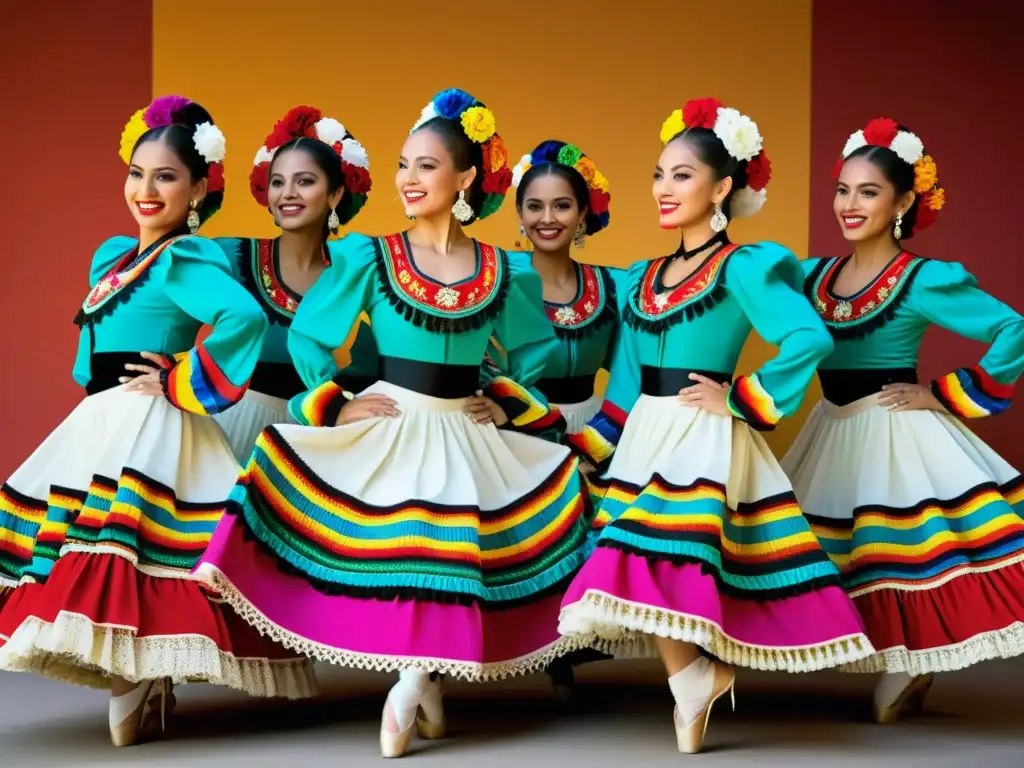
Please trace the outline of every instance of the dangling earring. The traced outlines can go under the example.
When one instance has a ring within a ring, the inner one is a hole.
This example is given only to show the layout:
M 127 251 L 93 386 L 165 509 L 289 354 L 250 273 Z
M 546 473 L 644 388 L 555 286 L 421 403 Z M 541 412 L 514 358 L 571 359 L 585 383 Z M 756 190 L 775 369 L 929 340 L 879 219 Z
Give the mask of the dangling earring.
M 410 214 L 406 214 L 407 219 L 410 220 L 415 220 L 416 218 L 414 215 Z
M 728 224 L 728 220 L 723 211 L 720 204 L 716 204 L 714 213 L 710 221 L 710 226 L 714 232 L 719 233 L 725 230 Z
M 527 233 L 523 224 L 519 224 L 519 233 L 521 237 L 525 238 L 527 237 Z
M 199 229 L 201 222 L 197 209 L 199 202 L 193 198 L 189 203 L 190 210 L 187 217 L 186 223 L 191 233 L 195 233 Z
M 327 220 L 327 226 L 332 234 L 336 234 L 341 225 L 337 212 L 332 208 Z
M 577 249 L 583 249 L 585 245 L 586 229 L 584 222 L 581 221 L 574 234 L 572 242 Z
M 893 233 L 895 240 L 900 241 L 902 238 L 902 230 L 901 226 L 903 217 L 902 212 L 898 212 L 896 216 Z
M 452 206 L 452 213 L 459 222 L 465 223 L 471 220 L 474 216 L 474 212 L 471 206 L 466 202 L 464 190 L 460 190 L 457 201 Z

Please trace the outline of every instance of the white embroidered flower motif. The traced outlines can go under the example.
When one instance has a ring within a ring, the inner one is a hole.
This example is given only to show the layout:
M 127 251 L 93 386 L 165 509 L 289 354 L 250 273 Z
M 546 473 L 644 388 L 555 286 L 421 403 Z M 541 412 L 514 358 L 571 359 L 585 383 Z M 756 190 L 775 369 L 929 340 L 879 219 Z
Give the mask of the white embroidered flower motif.
M 858 131 L 850 135 L 844 147 L 842 154 L 843 158 L 847 158 L 855 151 L 867 145 L 866 139 L 862 130 L 858 130 Z
M 268 150 L 265 146 L 261 146 L 257 152 L 253 162 L 255 167 L 264 163 L 270 163 L 273 159 L 276 153 L 276 149 L 272 150 Z
M 419 118 L 413 126 L 409 133 L 414 131 L 422 125 L 430 120 L 439 116 L 433 102 L 429 102 L 423 109 Z
M 343 142 L 348 132 L 341 123 L 333 118 L 325 117 L 318 120 L 314 127 L 317 136 L 319 140 L 331 146 L 337 143 Z
M 578 313 L 571 306 L 563 306 L 558 309 L 555 314 L 555 321 L 561 325 L 574 325 L 579 321 L 580 317 Z
M 749 161 L 759 154 L 763 145 L 763 141 L 756 124 L 750 118 L 733 108 L 722 107 L 718 109 L 718 114 L 713 130 L 717 137 L 721 140 L 727 151 L 732 157 L 740 161 Z
M 901 158 L 905 162 L 912 165 L 918 162 L 924 156 L 924 149 L 923 144 L 919 137 L 912 133 L 907 131 L 899 131 L 891 143 L 889 148 Z
M 733 196 L 730 207 L 733 218 L 743 218 L 751 216 L 759 212 L 766 202 L 766 190 L 754 190 L 748 187 L 745 187 L 736 191 Z
M 368 155 L 364 147 L 358 141 L 353 138 L 349 138 L 342 143 L 342 158 L 344 162 L 364 169 L 369 170 L 369 162 Z
M 435 295 L 434 300 L 439 307 L 450 308 L 457 306 L 460 296 L 459 291 L 446 286 L 439 289 Z
M 845 320 L 851 317 L 853 313 L 851 303 L 846 301 L 840 301 L 835 307 L 833 311 L 833 318 L 837 320 Z
M 194 138 L 194 147 L 207 163 L 219 163 L 223 161 L 226 153 L 226 140 L 221 130 L 209 122 L 205 122 L 196 127 Z
M 531 155 L 525 153 L 513 169 L 512 174 L 512 179 L 511 184 L 513 188 L 518 188 L 526 171 L 528 170 L 531 164 Z

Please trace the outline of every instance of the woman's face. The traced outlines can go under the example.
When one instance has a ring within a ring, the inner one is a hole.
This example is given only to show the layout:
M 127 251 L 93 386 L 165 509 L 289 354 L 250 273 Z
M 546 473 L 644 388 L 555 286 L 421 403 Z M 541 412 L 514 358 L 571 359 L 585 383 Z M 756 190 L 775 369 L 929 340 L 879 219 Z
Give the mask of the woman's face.
M 167 232 L 184 225 L 189 212 L 191 200 L 201 201 L 206 195 L 206 178 L 194 184 L 188 169 L 171 148 L 162 139 L 146 142 L 138 147 L 133 155 L 125 185 L 125 199 L 140 229 Z
M 887 233 L 891 236 L 897 212 L 906 212 L 913 201 L 913 192 L 898 197 L 894 186 L 877 166 L 865 157 L 855 157 L 845 162 L 838 178 L 833 208 L 845 240 L 854 242 L 871 240 Z
M 544 252 L 558 252 L 567 248 L 584 218 L 586 211 L 579 208 L 571 186 L 566 180 L 554 174 L 545 174 L 532 179 L 524 192 L 523 203 L 519 213 L 522 226 L 536 250 Z
M 731 178 L 718 180 L 710 166 L 702 162 L 687 142 L 679 138 L 670 142 L 664 147 L 654 173 L 653 196 L 659 207 L 660 226 L 665 229 L 685 228 L 709 220 L 713 214 L 715 205 L 723 201 L 731 188 Z
M 272 163 L 268 186 L 268 207 L 278 226 L 285 231 L 299 231 L 308 227 L 321 228 L 330 212 L 340 200 L 344 192 L 343 188 L 329 194 L 327 177 L 310 155 L 299 147 L 291 149 L 275 157 Z
M 461 172 L 456 169 L 453 159 L 441 138 L 429 128 L 423 128 L 412 133 L 405 142 L 399 160 L 396 176 L 396 187 L 403 201 L 407 216 L 419 218 L 430 218 L 444 214 L 450 215 L 450 211 L 460 190 L 468 192 L 476 173 L 476 168 Z

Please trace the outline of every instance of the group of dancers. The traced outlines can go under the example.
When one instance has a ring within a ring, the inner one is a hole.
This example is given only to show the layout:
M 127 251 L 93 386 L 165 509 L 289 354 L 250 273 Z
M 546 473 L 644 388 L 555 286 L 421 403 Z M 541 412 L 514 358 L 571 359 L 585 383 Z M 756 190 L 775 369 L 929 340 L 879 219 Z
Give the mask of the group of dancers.
M 395 182 L 411 226 L 391 236 L 337 235 L 365 206 L 371 186 L 367 152 L 342 123 L 312 107 L 296 107 L 275 125 L 255 155 L 250 189 L 281 229 L 276 239 L 205 239 L 197 233 L 223 203 L 225 139 L 205 108 L 180 96 L 160 97 L 130 118 L 121 139 L 126 201 L 140 228 L 137 238 L 113 237 L 93 256 L 73 375 L 88 395 L 0 489 L 0 667 L 111 690 L 108 727 L 115 746 L 158 736 L 174 703 L 173 683 L 204 681 L 262 696 L 300 698 L 317 694 L 311 660 L 398 673 L 380 721 L 381 755 L 402 756 L 413 737 L 444 737 L 443 677 L 483 682 L 547 669 L 561 689 L 572 684 L 572 665 L 594 658 L 656 653 L 666 669 L 679 751 L 699 752 L 715 700 L 734 691 L 734 666 L 794 673 L 826 669 L 883 673 L 873 699 L 879 723 L 921 706 L 933 674 L 1024 652 L 1024 486 L 1020 475 L 963 424 L 1005 410 L 1024 364 L 1024 318 L 984 292 L 962 266 L 909 253 L 902 242 L 934 222 L 945 200 L 934 161 L 916 135 L 890 119 L 875 119 L 849 137 L 838 162 L 834 211 L 852 255 L 801 260 L 778 243 L 730 243 L 727 224 L 762 208 L 772 173 L 756 123 L 715 99 L 692 99 L 665 120 L 652 185 L 661 225 L 682 235 L 677 252 L 620 270 L 580 263 L 571 252 L 609 225 L 609 181 L 575 144 L 547 140 L 512 166 L 490 109 L 464 90 L 437 93 L 401 148 Z M 923 386 L 915 373 L 922 334 L 933 323 L 990 345 L 982 361 Z M 510 189 L 531 252 L 508 252 L 468 237 L 464 228 L 498 210 Z M 760 435 L 797 410 L 816 372 L 825 394 L 781 464 Z M 779 351 L 753 374 L 733 370 L 752 329 Z M 599 370 L 610 373 L 605 397 L 594 394 Z M 336 352 L 350 341 L 350 364 L 340 368 Z

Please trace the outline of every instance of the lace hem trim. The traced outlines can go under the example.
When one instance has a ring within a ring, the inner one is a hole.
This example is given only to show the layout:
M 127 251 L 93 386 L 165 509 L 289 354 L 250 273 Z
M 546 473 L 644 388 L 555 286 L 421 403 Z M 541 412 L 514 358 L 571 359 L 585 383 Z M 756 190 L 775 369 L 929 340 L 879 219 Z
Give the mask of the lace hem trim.
M 96 688 L 108 688 L 113 674 L 134 683 L 168 677 L 175 683 L 207 682 L 232 688 L 258 697 L 311 698 L 319 693 L 313 666 L 308 659 L 273 660 L 265 658 L 240 658 L 219 648 L 213 640 L 199 635 L 174 635 L 137 637 L 134 629 L 96 624 L 84 615 L 62 611 L 53 623 L 29 616 L 0 648 L 0 668 L 11 671 L 34 672 L 53 679 Z
M 650 655 L 653 651 L 652 635 L 697 644 L 725 663 L 762 671 L 812 672 L 854 663 L 873 656 L 875 650 L 865 635 L 857 634 L 835 639 L 825 643 L 798 647 L 765 647 L 746 644 L 731 637 L 717 624 L 704 618 L 625 601 L 607 594 L 588 590 L 581 600 L 562 608 L 558 630 L 567 635 L 597 635 L 597 642 L 589 644 L 610 655 Z

